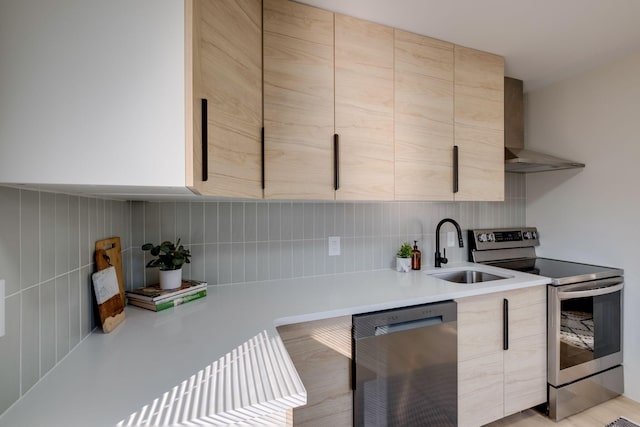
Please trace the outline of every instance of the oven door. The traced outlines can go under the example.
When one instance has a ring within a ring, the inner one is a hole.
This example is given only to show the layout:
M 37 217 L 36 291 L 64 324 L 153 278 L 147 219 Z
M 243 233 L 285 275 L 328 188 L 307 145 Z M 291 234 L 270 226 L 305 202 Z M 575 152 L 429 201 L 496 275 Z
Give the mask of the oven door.
M 550 384 L 557 387 L 602 371 L 621 364 L 623 359 L 622 352 L 622 299 L 623 277 L 612 278 L 556 287 L 549 285 L 548 340 L 549 357 L 548 362 L 548 380 Z

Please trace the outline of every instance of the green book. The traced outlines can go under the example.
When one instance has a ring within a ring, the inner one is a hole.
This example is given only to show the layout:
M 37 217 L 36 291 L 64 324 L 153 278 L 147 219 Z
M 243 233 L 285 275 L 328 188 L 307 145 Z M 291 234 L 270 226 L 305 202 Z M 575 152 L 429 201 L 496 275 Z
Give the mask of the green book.
M 203 281 L 191 280 L 183 280 L 180 288 L 168 290 L 160 289 L 160 285 L 158 284 L 143 287 L 127 291 L 126 294 L 129 299 L 135 299 L 151 303 L 157 303 L 161 300 L 165 301 L 174 299 L 175 297 L 193 293 L 197 290 L 203 289 L 207 287 L 207 283 Z
M 129 299 L 129 305 L 132 305 L 154 311 L 160 311 L 168 309 L 185 303 L 205 297 L 207 293 L 206 288 L 193 293 L 179 296 L 175 298 L 168 301 L 162 301 L 158 303 L 148 302 L 133 299 Z

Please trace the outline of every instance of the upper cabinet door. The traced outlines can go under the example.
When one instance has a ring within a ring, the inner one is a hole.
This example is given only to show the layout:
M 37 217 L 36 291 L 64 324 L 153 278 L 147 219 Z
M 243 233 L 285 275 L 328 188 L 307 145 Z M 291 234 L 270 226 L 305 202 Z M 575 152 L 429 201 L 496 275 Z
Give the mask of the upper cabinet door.
M 454 90 L 454 44 L 395 29 L 395 200 L 453 200 Z
M 162 187 L 159 191 L 189 192 L 185 189 L 184 6 L 182 1 L 138 0 L 134 2 L 103 1 L 56 2 L 41 0 L 37 1 L 0 1 L 0 184 L 48 184 L 52 190 L 127 194 L 127 186 L 146 187 L 143 191 L 155 192 L 151 187 Z M 142 189 L 131 189 L 139 195 Z
M 334 13 L 286 0 L 265 0 L 263 13 L 264 31 L 264 117 L 265 139 L 265 198 L 294 199 L 334 199 L 334 152 L 333 148 L 334 118 Z
M 393 43 L 394 37 L 392 28 L 335 13 L 335 131 L 339 138 L 339 187 L 336 192 L 336 199 L 345 200 L 394 200 L 394 189 L 393 84 L 393 57 L 394 51 Z
M 499 56 L 467 48 L 455 46 L 455 142 L 459 147 L 459 190 L 455 195 L 455 201 L 472 200 L 499 201 L 504 200 L 504 59 Z
M 187 148 L 187 182 L 190 188 L 201 194 L 231 197 L 262 198 L 261 171 L 262 156 L 261 148 L 262 111 L 262 0 L 189 0 L 187 4 Z M 206 100 L 206 118 L 202 117 L 203 105 L 202 100 Z M 203 125 L 207 126 L 207 140 L 203 141 Z M 189 79 L 192 75 L 192 90 L 189 90 Z

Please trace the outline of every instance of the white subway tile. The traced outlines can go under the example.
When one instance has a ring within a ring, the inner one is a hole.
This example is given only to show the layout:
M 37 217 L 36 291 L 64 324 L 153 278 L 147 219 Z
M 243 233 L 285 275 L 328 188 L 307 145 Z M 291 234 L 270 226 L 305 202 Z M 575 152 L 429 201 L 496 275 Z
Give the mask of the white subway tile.
M 218 202 L 206 202 L 204 208 L 204 243 L 208 244 L 217 243 L 218 241 Z
M 20 191 L 20 254 L 20 280 L 22 289 L 33 285 L 39 283 L 40 250 L 39 233 L 39 193 L 34 191 Z M 4 229 L 1 233 L 4 244 L 11 244 L 11 242 L 5 242 Z M 0 266 L 1 275 L 4 276 L 4 270 Z M 0 260 L 0 265 L 5 264 Z M 0 223 L 0 228 L 3 227 Z
M 268 205 L 268 241 L 281 241 L 281 207 L 280 203 L 276 202 L 269 202 Z
M 22 394 L 30 389 L 39 379 L 40 347 L 39 329 L 40 327 L 40 304 L 39 287 L 35 286 L 22 292 L 21 305 L 22 303 L 21 312 L 21 372 Z M 1 360 L 4 366 L 5 361 L 4 356 Z
M 56 249 L 55 232 L 55 195 L 51 193 L 41 192 L 40 195 L 40 281 L 43 282 L 55 277 L 55 253 Z M 91 212 L 95 215 L 95 203 L 91 204 L 92 208 Z M 92 257 L 88 258 L 91 262 Z M 94 247 L 91 245 L 90 250 Z
M 232 221 L 231 202 L 220 202 L 218 205 L 218 243 L 231 243 L 231 231 Z M 208 244 L 213 242 L 207 241 Z
M 55 314 L 56 336 L 56 362 L 59 362 L 63 357 L 67 355 L 70 349 L 70 307 L 69 284 L 69 279 L 68 274 L 55 278 Z
M 68 267 L 69 271 L 77 269 L 80 264 L 80 240 L 79 233 L 80 229 L 79 220 L 79 198 L 76 196 L 69 196 L 69 232 L 68 236 L 69 248 L 69 263 Z M 120 220 L 121 215 L 119 217 Z
M 56 362 L 56 308 L 55 304 L 56 298 L 56 289 L 54 280 L 50 280 L 40 285 L 40 347 L 41 351 L 40 364 L 40 375 L 41 377 L 52 368 L 53 368 Z
M 244 218 L 245 212 L 245 204 L 242 202 L 232 202 L 231 205 L 231 241 L 235 243 L 241 243 L 245 241 L 245 222 Z

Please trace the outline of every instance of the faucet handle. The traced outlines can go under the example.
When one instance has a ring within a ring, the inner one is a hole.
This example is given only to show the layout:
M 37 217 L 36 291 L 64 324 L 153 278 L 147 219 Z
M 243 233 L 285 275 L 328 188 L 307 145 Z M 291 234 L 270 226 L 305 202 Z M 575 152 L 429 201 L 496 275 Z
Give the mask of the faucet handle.
M 448 263 L 448 259 L 446 257 L 446 248 L 443 248 L 443 255 L 440 260 L 441 264 L 446 264 Z

